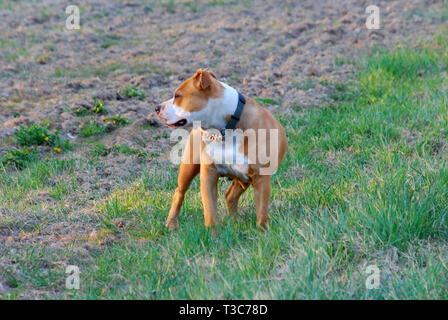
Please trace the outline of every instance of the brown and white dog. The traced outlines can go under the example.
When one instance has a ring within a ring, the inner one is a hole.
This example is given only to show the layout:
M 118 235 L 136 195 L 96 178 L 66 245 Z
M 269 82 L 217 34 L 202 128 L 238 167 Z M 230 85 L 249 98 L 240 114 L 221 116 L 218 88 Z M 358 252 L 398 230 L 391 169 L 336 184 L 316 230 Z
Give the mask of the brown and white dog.
M 155 109 L 160 119 L 167 125 L 173 127 L 188 127 L 199 121 L 201 125 L 191 131 L 183 153 L 178 176 L 178 182 L 166 225 L 170 230 L 177 227 L 179 214 L 185 194 L 195 176 L 200 173 L 200 187 L 204 211 L 205 226 L 212 226 L 216 224 L 217 201 L 217 181 L 220 176 L 227 176 L 233 180 L 225 194 L 227 206 L 230 214 L 235 217 L 238 206 L 238 201 L 243 192 L 252 184 L 254 190 L 257 227 L 267 228 L 268 218 L 268 212 L 271 190 L 271 176 L 280 164 L 287 147 L 287 142 L 284 130 L 280 124 L 269 111 L 263 108 L 252 99 L 246 97 L 242 112 L 234 129 L 243 134 L 234 139 L 230 139 L 227 130 L 225 136 L 226 142 L 231 140 L 236 143 L 232 148 L 224 149 L 222 142 L 223 138 L 220 133 L 225 129 L 231 118 L 236 113 L 239 100 L 239 95 L 238 91 L 226 84 L 219 81 L 214 73 L 207 69 L 199 69 L 193 76 L 185 81 L 175 90 L 173 98 L 158 105 Z M 219 150 L 229 151 L 218 163 L 216 155 Z M 244 159 L 242 163 L 233 163 L 229 160 Z M 269 159 L 259 154 L 265 155 L 269 150 Z

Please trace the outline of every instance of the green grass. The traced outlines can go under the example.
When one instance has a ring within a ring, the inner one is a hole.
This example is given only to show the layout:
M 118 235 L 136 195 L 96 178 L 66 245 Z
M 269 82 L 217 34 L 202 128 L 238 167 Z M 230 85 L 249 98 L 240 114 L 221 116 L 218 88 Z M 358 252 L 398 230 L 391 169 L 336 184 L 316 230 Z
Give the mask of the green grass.
M 293 83 L 294 87 L 300 90 L 308 91 L 309 90 L 314 88 L 316 84 L 314 79 L 310 77 L 306 79 L 301 83 L 300 83 L 295 79 L 293 79 Z
M 169 1 L 164 4 L 165 9 L 168 13 L 172 14 L 176 13 L 176 8 L 175 1 L 173 0 L 167 0 Z
M 104 108 L 104 105 L 101 100 L 94 99 L 94 106 L 93 104 L 92 112 L 98 114 L 102 114 L 107 113 L 107 109 Z
M 79 131 L 79 135 L 82 137 L 100 136 L 105 134 L 106 133 L 104 125 L 98 124 L 92 119 L 90 119 L 90 121 L 83 126 Z
M 121 38 L 117 36 L 111 35 L 107 35 L 104 40 L 102 44 L 101 43 L 101 48 L 106 49 L 112 46 L 116 46 L 120 44 L 120 42 Z M 107 16 L 106 14 L 105 16 Z
M 26 126 L 20 126 L 20 128 L 14 132 L 14 135 L 12 140 L 15 144 L 14 149 L 8 149 L 4 155 L 0 156 L 0 164 L 1 168 L 10 167 L 18 170 L 22 170 L 32 163 L 40 161 L 38 155 L 40 154 L 44 155 L 46 151 L 50 151 L 46 147 L 52 147 L 53 153 L 60 153 L 62 150 L 67 151 L 72 148 L 72 144 L 66 139 L 61 138 L 58 130 L 54 130 L 53 133 L 49 133 L 46 126 L 41 126 L 33 123 L 30 127 Z M 39 149 L 37 147 L 45 147 Z
M 394 50 L 376 49 L 359 61 L 354 81 L 347 83 L 331 83 L 334 90 L 333 104 L 314 108 L 295 108 L 280 119 L 287 133 L 289 145 L 285 160 L 273 178 L 269 231 L 263 233 L 256 229 L 252 188 L 240 200 L 241 217 L 234 221 L 226 214 L 223 193 L 230 182 L 220 179 L 219 215 L 220 221 L 215 233 L 204 227 L 198 178 L 194 181 L 186 196 L 177 232 L 168 232 L 164 226 L 176 185 L 177 166 L 151 163 L 136 179 L 115 189 L 109 196 L 95 203 L 100 231 L 119 239 L 97 248 L 92 259 L 70 258 L 71 264 L 79 264 L 81 271 L 81 289 L 77 291 L 63 289 L 64 277 L 59 269 L 45 268 L 38 272 L 30 259 L 36 255 L 30 251 L 25 258 L 16 258 L 25 270 L 21 274 L 5 271 L 9 283 L 16 288 L 7 298 L 12 298 L 27 283 L 36 288 L 60 288 L 62 297 L 98 299 L 146 298 L 151 299 L 207 299 L 447 299 L 448 275 L 448 190 L 447 186 L 448 176 L 448 37 L 441 35 L 430 41 L 411 47 L 399 47 Z M 24 189 L 48 182 L 50 172 L 61 169 L 66 175 L 74 170 L 71 162 L 57 164 L 50 162 L 34 163 L 15 177 L 0 171 L 4 199 L 18 199 Z M 115 151 L 130 156 L 139 154 L 138 150 L 121 145 L 107 147 L 97 144 L 90 149 L 89 156 L 99 158 Z M 380 289 L 366 290 L 366 269 L 370 265 L 377 265 L 381 272 Z M 66 191 L 54 188 L 54 197 L 63 197 Z M 39 261 L 54 259 L 48 254 L 35 258 Z
M 128 98 L 136 98 L 142 100 L 146 99 L 146 97 L 145 93 L 141 91 L 138 87 L 133 86 L 129 86 L 122 90 L 121 93 L 122 95 Z
M 400 48 L 392 52 L 381 49 L 362 59 L 354 86 L 339 84 L 334 86 L 339 95 L 336 104 L 310 109 L 297 109 L 293 115 L 280 119 L 287 130 L 289 145 L 287 156 L 274 179 L 271 213 L 271 228 L 266 234 L 255 229 L 254 203 L 252 190 L 244 195 L 241 204 L 243 215 L 236 223 L 224 215 L 215 235 L 203 227 L 198 181 L 194 182 L 186 198 L 180 221 L 180 230 L 170 234 L 163 225 L 175 190 L 176 169 L 151 168 L 132 187 L 116 190 L 99 209 L 105 228 L 120 234 L 124 240 L 108 247 L 101 253 L 85 278 L 79 298 L 152 298 L 155 291 L 157 298 L 273 298 L 277 299 L 318 298 L 447 298 L 447 249 L 448 168 L 446 160 L 446 140 L 448 131 L 447 46 L 446 40 L 442 45 L 422 44 L 416 48 Z M 381 287 L 377 290 L 366 290 L 365 266 L 376 263 L 381 271 Z M 125 230 L 116 228 L 115 219 L 124 219 L 128 226 Z M 223 198 L 219 198 L 221 217 L 225 211 Z M 223 180 L 220 184 L 222 194 L 227 182 Z
M 99 114 L 104 114 L 108 113 L 108 111 L 104 106 L 103 102 L 95 97 L 93 97 L 93 104 L 92 106 L 88 106 L 84 105 L 76 107 L 72 110 L 75 115 L 80 117 L 85 116 Z
M 73 174 L 75 166 L 75 160 L 71 159 L 65 159 L 61 160 L 57 159 L 45 159 L 41 161 L 32 161 L 22 170 L 18 174 L 13 175 L 3 167 L 0 166 L 1 195 L 0 199 L 3 204 L 14 204 L 21 200 L 26 199 L 27 191 L 39 189 L 49 186 L 47 185 L 58 176 L 64 173 L 69 174 Z M 28 207 L 31 204 L 27 203 Z M 37 216 L 40 213 L 36 212 Z
M 130 123 L 130 121 L 120 115 L 114 115 L 116 116 L 112 116 L 105 118 L 103 118 L 103 122 L 110 123 L 111 123 L 117 126 L 124 126 Z
M 121 153 L 127 155 L 135 155 L 140 157 L 151 156 L 153 154 L 149 154 L 143 151 L 136 148 L 132 148 L 121 144 L 116 144 L 109 148 L 101 144 L 98 143 L 91 147 L 89 151 L 89 155 L 93 157 L 102 157 L 106 156 L 112 152 L 116 152 Z
M 81 106 L 79 107 L 74 109 L 74 111 L 73 111 L 75 115 L 80 117 L 85 116 L 92 114 L 92 111 L 89 110 Z
M 4 166 L 12 166 L 20 170 L 21 169 L 25 168 L 27 165 L 33 161 L 37 160 L 36 150 L 32 149 L 26 148 L 22 150 L 7 150 L 7 154 L 1 157 L 0 159 L 0 163 Z
M 95 157 L 99 157 L 108 155 L 110 151 L 107 147 L 102 144 L 98 143 L 97 143 L 90 148 L 89 152 L 88 152 L 90 156 Z
M 15 131 L 14 136 L 17 144 L 21 146 L 25 146 L 27 147 L 32 146 L 36 146 L 45 145 L 60 148 L 66 150 L 70 149 L 70 144 L 68 140 L 61 138 L 58 131 L 56 130 L 52 133 L 47 132 L 47 126 L 40 126 L 36 124 L 32 124 L 30 127 L 26 126 L 20 126 L 20 129 Z
M 257 97 L 253 99 L 258 103 L 264 105 L 262 104 L 273 105 L 280 105 L 280 103 L 279 101 L 268 98 L 259 98 Z

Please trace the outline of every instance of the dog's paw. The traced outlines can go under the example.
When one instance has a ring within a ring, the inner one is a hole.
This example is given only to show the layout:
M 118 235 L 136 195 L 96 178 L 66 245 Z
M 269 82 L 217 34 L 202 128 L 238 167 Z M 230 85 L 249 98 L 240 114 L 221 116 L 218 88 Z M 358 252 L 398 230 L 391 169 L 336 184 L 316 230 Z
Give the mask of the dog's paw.
M 172 231 L 176 230 L 178 226 L 178 222 L 175 220 L 169 220 L 171 221 L 167 221 L 166 226 L 170 231 Z

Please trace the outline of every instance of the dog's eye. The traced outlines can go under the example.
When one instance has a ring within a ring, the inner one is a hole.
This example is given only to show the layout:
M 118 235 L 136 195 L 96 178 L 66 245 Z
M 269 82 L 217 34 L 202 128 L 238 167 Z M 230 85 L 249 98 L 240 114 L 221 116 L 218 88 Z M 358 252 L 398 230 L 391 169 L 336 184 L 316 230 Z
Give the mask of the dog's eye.
M 177 99 L 181 97 L 179 94 L 175 94 L 174 98 Z

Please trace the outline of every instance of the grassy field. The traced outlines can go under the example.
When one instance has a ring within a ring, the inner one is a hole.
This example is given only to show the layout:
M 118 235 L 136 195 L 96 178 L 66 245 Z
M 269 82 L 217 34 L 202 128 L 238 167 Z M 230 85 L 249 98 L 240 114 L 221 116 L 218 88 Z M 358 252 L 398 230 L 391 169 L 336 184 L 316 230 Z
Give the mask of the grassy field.
M 61 251 L 39 244 L 31 245 L 24 254 L 5 252 L 19 267 L 0 270 L 1 274 L 13 290 L 2 298 L 16 299 L 26 290 L 60 288 L 57 297 L 99 299 L 171 299 L 175 298 L 218 299 L 448 299 L 448 223 L 447 219 L 448 199 L 448 38 L 445 34 L 411 47 L 399 46 L 393 50 L 377 49 L 357 62 L 356 74 L 352 83 L 325 83 L 334 88 L 333 105 L 305 109 L 298 107 L 280 119 L 287 132 L 289 147 L 286 158 L 273 178 L 270 230 L 264 234 L 255 228 L 253 190 L 245 193 L 240 204 L 242 216 L 235 222 L 226 213 L 223 195 L 228 180 L 220 181 L 220 223 L 215 234 L 204 228 L 198 178 L 193 184 L 185 199 L 178 232 L 168 232 L 164 225 L 175 187 L 177 170 L 159 165 L 150 165 L 105 199 L 97 198 L 98 239 L 112 235 L 115 240 L 100 244 L 86 258 L 78 252 L 76 242 L 67 244 Z M 78 191 L 77 183 L 54 184 L 49 181 L 62 174 L 70 176 L 74 171 L 99 164 L 106 149 L 87 143 L 93 155 L 89 160 L 70 158 L 70 150 L 65 160 L 27 158 L 24 169 L 13 175 L 4 167 L 0 167 L 1 201 L 9 204 L 28 191 L 46 188 L 62 201 L 67 194 Z M 81 290 L 65 290 L 65 266 L 50 263 L 60 255 L 81 269 Z M 366 289 L 366 267 L 376 264 L 381 272 L 379 289 Z M 126 156 L 136 156 L 132 150 L 121 150 Z M 67 219 L 62 215 L 55 215 L 48 219 Z

